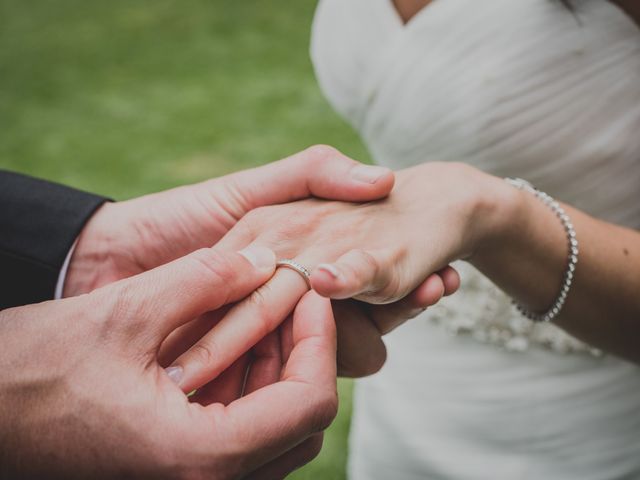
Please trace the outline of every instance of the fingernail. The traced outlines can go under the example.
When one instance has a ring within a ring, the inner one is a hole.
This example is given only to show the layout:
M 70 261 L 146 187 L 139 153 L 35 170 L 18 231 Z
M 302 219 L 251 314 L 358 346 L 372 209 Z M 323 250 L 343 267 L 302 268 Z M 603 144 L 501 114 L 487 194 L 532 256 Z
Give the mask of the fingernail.
M 335 279 L 339 278 L 340 274 L 339 270 L 333 265 L 331 264 L 321 264 L 317 266 L 317 269 L 326 271 L 327 272 Z
M 183 368 L 179 366 L 173 366 L 166 368 L 165 371 L 167 375 L 175 384 L 179 385 L 181 380 L 183 376 Z
M 379 179 L 390 172 L 390 170 L 384 167 L 363 165 L 358 165 L 351 170 L 351 177 L 356 180 L 362 182 L 371 184 L 375 184 Z
M 272 270 L 275 266 L 275 255 L 273 251 L 265 247 L 257 246 L 250 246 L 239 252 L 243 256 L 256 268 L 262 270 Z

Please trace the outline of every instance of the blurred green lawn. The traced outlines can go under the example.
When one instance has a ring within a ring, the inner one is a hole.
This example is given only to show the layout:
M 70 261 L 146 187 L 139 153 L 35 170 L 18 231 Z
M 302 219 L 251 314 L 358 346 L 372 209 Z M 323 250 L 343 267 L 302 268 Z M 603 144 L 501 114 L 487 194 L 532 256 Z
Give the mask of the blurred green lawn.
M 0 0 L 0 167 L 20 171 L 123 199 L 273 161 L 315 143 L 328 143 L 361 160 L 369 158 L 353 131 L 332 112 L 317 88 L 308 56 L 309 30 L 315 4 L 314 0 L 241 0 L 147 0 L 143 1 L 31 0 Z M 341 382 L 341 414 L 326 436 L 324 451 L 316 461 L 290 477 L 296 479 L 343 479 L 350 409 L 351 383 Z

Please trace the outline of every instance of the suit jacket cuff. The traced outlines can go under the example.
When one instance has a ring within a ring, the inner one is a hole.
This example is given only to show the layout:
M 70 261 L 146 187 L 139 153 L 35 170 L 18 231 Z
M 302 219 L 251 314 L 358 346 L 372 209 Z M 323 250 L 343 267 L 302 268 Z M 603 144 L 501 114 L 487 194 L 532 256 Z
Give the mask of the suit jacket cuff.
M 0 285 L 0 309 L 43 301 L 53 298 L 59 274 L 68 253 L 86 222 L 92 215 L 107 199 L 102 197 L 57 184 L 10 172 L 0 170 Z

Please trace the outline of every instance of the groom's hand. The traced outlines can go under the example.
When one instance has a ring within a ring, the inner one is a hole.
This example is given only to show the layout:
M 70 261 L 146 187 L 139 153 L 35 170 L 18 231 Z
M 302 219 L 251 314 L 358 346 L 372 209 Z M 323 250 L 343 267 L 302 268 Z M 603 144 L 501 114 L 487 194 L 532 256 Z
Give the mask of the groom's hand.
M 286 159 L 258 168 L 124 202 L 104 205 L 87 224 L 80 237 L 71 262 L 64 290 L 65 296 L 78 295 L 114 281 L 134 275 L 170 261 L 196 249 L 213 245 L 221 238 L 248 212 L 261 206 L 288 202 L 311 196 L 348 201 L 366 201 L 382 198 L 389 194 L 394 184 L 394 175 L 388 169 L 363 165 L 346 157 L 331 147 L 315 146 Z M 338 326 L 340 346 L 338 360 L 341 376 L 364 376 L 378 371 L 387 356 L 380 335 L 398 321 L 410 318 L 439 299 L 442 293 L 435 295 L 429 292 L 452 292 L 446 281 L 430 278 L 410 296 L 391 305 L 373 306 L 351 302 L 340 302 L 341 306 L 335 310 Z M 203 317 L 180 331 L 161 350 L 162 362 L 167 366 L 218 322 L 221 312 Z M 235 398 L 235 394 L 224 394 L 219 399 Z M 226 387 L 218 390 L 236 392 L 237 388 Z M 438 291 L 438 284 L 445 286 Z
M 197 316 L 243 298 L 273 275 L 275 259 L 270 250 L 255 250 L 241 254 L 204 249 L 153 270 L 93 291 L 88 295 L 6 310 L 0 313 L 0 337 L 4 342 L 0 354 L 0 478 L 197 478 L 232 479 L 251 474 L 253 478 L 279 478 L 317 454 L 319 433 L 336 414 L 335 328 L 328 301 L 310 293 L 299 304 L 292 320 L 289 348 L 269 386 L 257 385 L 253 392 L 229 405 L 191 403 L 156 360 L 159 347 L 168 334 Z M 228 356 L 239 357 L 244 352 L 224 350 Z
M 64 297 L 85 293 L 105 284 L 140 273 L 185 255 L 199 248 L 210 247 L 220 239 L 248 212 L 258 207 L 288 202 L 312 196 L 329 199 L 358 202 L 378 199 L 388 195 L 394 184 L 394 174 L 386 168 L 363 165 L 326 146 L 315 146 L 276 163 L 196 184 L 117 203 L 109 203 L 100 208 L 87 224 L 81 234 L 71 260 L 64 288 Z

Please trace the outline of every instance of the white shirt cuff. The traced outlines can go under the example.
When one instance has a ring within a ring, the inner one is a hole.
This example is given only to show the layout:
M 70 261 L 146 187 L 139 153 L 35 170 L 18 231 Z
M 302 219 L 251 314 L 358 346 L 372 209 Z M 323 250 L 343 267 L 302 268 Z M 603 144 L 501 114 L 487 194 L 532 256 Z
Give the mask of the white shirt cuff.
M 76 239 L 69 251 L 67 255 L 60 271 L 55 289 L 54 295 L 54 299 L 57 300 L 62 298 L 64 289 L 64 285 L 71 258 L 75 249 L 77 243 L 77 239 Z

